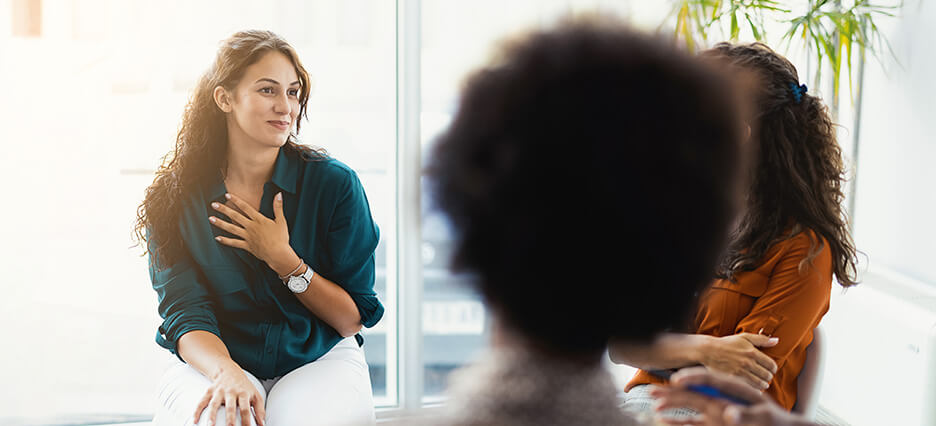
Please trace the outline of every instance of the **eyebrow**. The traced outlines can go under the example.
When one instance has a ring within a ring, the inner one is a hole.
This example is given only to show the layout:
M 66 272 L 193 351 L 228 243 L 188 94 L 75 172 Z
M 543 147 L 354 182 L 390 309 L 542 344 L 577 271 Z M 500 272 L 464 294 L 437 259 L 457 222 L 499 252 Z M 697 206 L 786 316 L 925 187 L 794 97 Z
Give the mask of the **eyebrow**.
M 263 81 L 278 85 L 281 84 L 277 81 L 269 78 L 259 78 L 255 83 L 263 82 Z M 300 80 L 299 82 L 298 80 L 291 83 L 290 86 L 296 85 L 300 85 Z

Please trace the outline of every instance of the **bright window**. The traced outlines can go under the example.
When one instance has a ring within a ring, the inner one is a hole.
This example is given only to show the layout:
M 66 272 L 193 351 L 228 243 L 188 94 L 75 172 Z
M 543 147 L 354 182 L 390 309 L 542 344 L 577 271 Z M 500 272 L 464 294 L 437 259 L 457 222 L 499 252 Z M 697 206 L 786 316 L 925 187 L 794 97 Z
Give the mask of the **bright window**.
M 306 143 L 323 147 L 359 173 L 383 236 L 378 251 L 378 294 L 388 309 L 377 327 L 365 331 L 366 348 L 377 405 L 396 406 L 396 312 L 397 284 L 386 265 L 395 261 L 386 247 L 395 245 L 396 35 L 395 2 L 333 0 L 154 2 L 133 1 L 50 2 L 18 1 L 1 3 L 0 78 L 8 82 L 0 104 L 4 124 L 0 129 L 3 152 L 0 161 L 5 213 L 0 214 L 0 291 L 0 337 L 4 343 L 0 359 L 0 376 L 14 385 L 0 392 L 4 411 L 0 416 L 47 420 L 102 419 L 99 415 L 152 415 L 157 381 L 172 355 L 155 344 L 154 335 L 160 322 L 144 259 L 138 249 L 129 249 L 132 220 L 159 159 L 171 149 L 187 98 L 197 78 L 210 65 L 219 42 L 237 30 L 258 28 L 275 30 L 295 47 L 314 80 L 308 118 L 299 137 Z M 16 18 L 8 28 L 10 10 L 27 21 Z

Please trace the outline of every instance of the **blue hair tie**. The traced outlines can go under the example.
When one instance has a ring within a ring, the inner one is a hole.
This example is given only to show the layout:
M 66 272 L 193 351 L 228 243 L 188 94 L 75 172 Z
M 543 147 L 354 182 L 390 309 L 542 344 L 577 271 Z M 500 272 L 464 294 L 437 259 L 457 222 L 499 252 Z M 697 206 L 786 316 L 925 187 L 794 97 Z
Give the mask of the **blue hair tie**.
M 803 94 L 807 93 L 808 87 L 804 84 L 798 85 L 795 83 L 790 83 L 790 87 L 794 97 L 796 103 L 800 103 L 802 99 Z

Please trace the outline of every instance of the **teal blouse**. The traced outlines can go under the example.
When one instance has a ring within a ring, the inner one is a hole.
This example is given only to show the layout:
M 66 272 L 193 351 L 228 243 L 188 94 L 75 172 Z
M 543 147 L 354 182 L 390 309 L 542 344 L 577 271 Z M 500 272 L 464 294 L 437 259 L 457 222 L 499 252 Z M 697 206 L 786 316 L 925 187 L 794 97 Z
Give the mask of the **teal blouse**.
M 306 308 L 266 264 L 245 251 L 220 244 L 213 238 L 218 235 L 232 236 L 210 224 L 208 218 L 211 214 L 229 220 L 210 206 L 213 201 L 224 202 L 225 186 L 219 172 L 216 177 L 202 186 L 185 201 L 179 225 L 190 255 L 164 270 L 157 270 L 150 256 L 150 277 L 158 298 L 158 312 L 164 320 L 156 335 L 156 343 L 177 355 L 177 340 L 188 331 L 203 330 L 216 334 L 225 344 L 235 362 L 260 379 L 277 377 L 321 357 L 342 339 L 338 332 Z M 375 294 L 375 252 L 380 232 L 373 220 L 364 190 L 355 172 L 339 161 L 329 158 L 319 159 L 281 149 L 276 160 L 271 180 L 264 185 L 260 212 L 273 219 L 272 200 L 276 193 L 282 191 L 291 247 L 313 270 L 345 289 L 358 308 L 363 326 L 372 328 L 381 318 L 385 310 Z M 363 345 L 363 337 L 356 335 L 357 342 Z

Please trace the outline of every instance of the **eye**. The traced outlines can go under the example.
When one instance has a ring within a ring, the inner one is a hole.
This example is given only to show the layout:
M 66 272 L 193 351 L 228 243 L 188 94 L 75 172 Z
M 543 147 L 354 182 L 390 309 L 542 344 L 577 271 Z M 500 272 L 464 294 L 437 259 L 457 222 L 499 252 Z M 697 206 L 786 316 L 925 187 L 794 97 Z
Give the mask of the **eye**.
M 288 92 L 289 96 L 298 96 L 299 90 L 300 89 L 289 89 Z
M 273 92 L 273 88 L 271 87 L 266 87 L 259 89 L 258 92 L 266 94 L 272 94 Z

